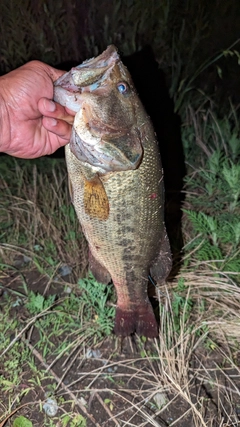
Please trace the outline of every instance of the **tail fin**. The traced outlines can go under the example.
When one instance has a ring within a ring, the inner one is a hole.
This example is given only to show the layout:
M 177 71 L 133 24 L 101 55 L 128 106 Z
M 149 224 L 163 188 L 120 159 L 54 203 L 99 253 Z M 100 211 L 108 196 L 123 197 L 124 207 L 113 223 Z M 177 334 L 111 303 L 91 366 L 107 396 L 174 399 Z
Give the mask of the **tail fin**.
M 150 302 L 145 303 L 147 304 L 132 307 L 130 311 L 123 310 L 119 307 L 117 307 L 115 322 L 114 331 L 116 335 L 124 336 L 128 336 L 135 332 L 139 335 L 144 336 L 149 338 L 153 338 L 158 336 L 158 327 L 156 319 Z

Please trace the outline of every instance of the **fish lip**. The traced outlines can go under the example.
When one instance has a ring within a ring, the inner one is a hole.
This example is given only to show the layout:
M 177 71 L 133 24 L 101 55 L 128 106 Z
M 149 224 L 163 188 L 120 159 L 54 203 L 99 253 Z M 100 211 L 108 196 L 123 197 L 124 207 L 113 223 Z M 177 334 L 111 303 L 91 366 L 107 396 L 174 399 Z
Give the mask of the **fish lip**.
M 85 61 L 76 67 L 73 67 L 73 70 L 77 70 L 86 69 L 92 67 L 93 65 L 95 69 L 106 67 L 108 68 L 109 67 L 119 61 L 119 56 L 117 52 L 116 47 L 113 45 L 109 45 L 101 54 L 95 57 L 93 57 Z
M 110 45 L 102 54 L 97 57 L 94 57 L 85 61 L 81 64 L 76 67 L 74 67 L 68 72 L 59 77 L 54 83 L 54 95 L 53 97 L 54 101 L 59 103 L 64 106 L 69 108 L 76 112 L 78 112 L 81 107 L 81 96 L 85 89 L 85 87 L 90 87 L 91 85 L 99 80 L 99 74 L 95 71 L 97 70 L 101 73 L 106 73 L 110 72 L 112 68 L 120 59 L 118 54 L 114 45 Z M 94 69 L 94 74 L 93 78 L 89 83 L 88 79 L 84 84 L 84 77 L 86 72 L 92 73 Z M 78 81 L 77 75 L 79 71 L 83 71 L 83 77 L 82 81 Z

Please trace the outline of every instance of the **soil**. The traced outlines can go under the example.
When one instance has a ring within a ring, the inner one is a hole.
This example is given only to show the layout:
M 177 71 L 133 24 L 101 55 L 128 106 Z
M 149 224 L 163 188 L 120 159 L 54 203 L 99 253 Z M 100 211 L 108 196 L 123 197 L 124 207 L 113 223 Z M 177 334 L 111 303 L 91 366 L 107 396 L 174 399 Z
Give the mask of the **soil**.
M 45 379 L 32 386 L 32 374 L 27 365 L 23 369 L 20 382 L 15 392 L 16 397 L 23 389 L 32 388 L 19 402 L 10 405 L 11 411 L 17 410 L 9 419 L 5 418 L 0 426 L 12 426 L 15 419 L 21 415 L 32 421 L 34 427 L 54 426 L 59 427 L 64 426 L 61 420 L 64 413 L 71 411 L 75 414 L 80 414 L 87 420 L 87 427 L 136 426 L 166 426 L 191 427 L 204 425 L 211 426 L 240 426 L 240 406 L 239 393 L 235 392 L 239 383 L 239 373 L 230 368 L 219 352 L 202 347 L 198 347 L 190 358 L 189 371 L 189 388 L 178 391 L 171 383 L 167 384 L 160 367 L 158 358 L 150 356 L 156 354 L 156 348 L 151 340 L 144 344 L 144 349 L 150 357 L 142 357 L 143 348 L 134 336 L 120 340 L 113 335 L 107 338 L 99 345 L 88 346 L 87 340 L 79 344 L 69 358 L 63 357 L 57 361 L 46 375 L 46 369 L 52 363 L 51 357 L 45 362 L 44 356 L 37 351 L 35 346 L 39 338 L 39 332 L 34 327 L 31 331 L 31 342 L 27 341 L 29 332 L 27 330 L 24 340 L 26 346 L 31 348 L 37 369 L 45 372 Z M 0 300 L 0 310 L 4 311 L 4 294 L 12 290 L 22 290 L 18 272 L 4 276 L 1 281 L 3 291 Z M 28 289 L 40 292 L 45 289 L 48 280 L 35 271 L 23 272 Z M 44 411 L 42 405 L 46 400 L 46 393 L 55 383 L 59 383 L 53 399 L 58 405 L 57 413 L 51 419 Z M 27 313 L 24 305 L 12 309 L 11 316 L 25 322 Z M 10 394 L 0 389 L 1 408 L 8 408 Z M 53 283 L 47 293 L 58 292 L 59 296 L 63 295 L 63 283 Z M 190 409 L 189 400 L 191 400 L 202 415 L 205 424 L 201 423 L 198 416 Z M 66 427 L 79 427 L 84 426 L 80 422 L 76 425 L 69 422 Z M 61 344 L 60 339 L 53 339 L 53 348 Z M 206 370 L 212 381 L 204 381 Z M 7 374 L 2 371 L 0 360 L 0 374 Z M 231 390 L 230 394 L 224 391 Z

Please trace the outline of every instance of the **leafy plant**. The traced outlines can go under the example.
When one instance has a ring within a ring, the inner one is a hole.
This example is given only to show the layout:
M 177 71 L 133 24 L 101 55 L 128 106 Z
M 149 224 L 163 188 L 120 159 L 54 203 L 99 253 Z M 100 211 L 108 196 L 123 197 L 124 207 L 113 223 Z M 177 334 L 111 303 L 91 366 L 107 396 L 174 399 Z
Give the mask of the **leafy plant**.
M 62 426 L 65 427 L 86 427 L 87 425 L 86 417 L 85 419 L 82 415 L 79 414 L 73 417 L 72 417 L 68 415 L 64 415 L 64 416 L 62 419 Z
M 109 335 L 112 331 L 113 327 L 113 320 L 115 316 L 115 307 L 108 305 L 108 304 L 112 296 L 113 291 L 111 286 L 102 284 L 97 282 L 91 274 L 89 274 L 88 278 L 80 279 L 78 283 L 81 290 L 83 291 L 81 297 L 80 301 L 83 307 L 84 314 L 87 320 L 91 322 L 91 326 L 94 332 L 99 336 L 105 335 Z
M 13 423 L 13 427 L 31 427 L 33 426 L 32 422 L 25 417 L 24 416 L 20 416 L 16 418 L 15 419 Z
M 26 303 L 26 307 L 32 315 L 33 314 L 37 314 L 44 310 L 45 310 L 51 306 L 55 300 L 56 296 L 57 295 L 50 295 L 49 297 L 45 297 L 42 295 L 38 293 L 36 294 L 32 291 L 30 291 L 28 297 L 28 302 Z
M 191 145 L 185 145 L 185 151 L 189 167 L 189 172 L 185 179 L 186 185 L 186 202 L 183 210 L 189 220 L 192 227 L 187 227 L 191 237 L 185 246 L 185 250 L 193 255 L 199 261 L 211 261 L 209 267 L 222 272 L 233 272 L 236 278 L 240 270 L 239 244 L 240 240 L 240 192 L 239 188 L 240 174 L 240 130 L 235 111 L 232 106 L 229 115 L 219 120 L 213 111 L 206 108 L 205 112 L 201 111 L 194 115 L 189 107 L 189 126 L 183 129 L 184 142 L 191 134 Z

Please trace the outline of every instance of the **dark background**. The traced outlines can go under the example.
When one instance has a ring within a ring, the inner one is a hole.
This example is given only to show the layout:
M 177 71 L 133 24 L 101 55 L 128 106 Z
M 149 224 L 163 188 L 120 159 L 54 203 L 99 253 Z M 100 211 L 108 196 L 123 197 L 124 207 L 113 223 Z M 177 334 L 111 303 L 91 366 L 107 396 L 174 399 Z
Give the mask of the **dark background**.
M 122 54 L 126 56 L 140 50 L 146 45 L 151 45 L 160 68 L 164 71 L 172 97 L 180 87 L 182 81 L 193 77 L 206 60 L 209 64 L 205 73 L 201 73 L 198 79 L 194 79 L 194 85 L 199 86 L 211 95 L 220 96 L 219 89 L 224 88 L 225 98 L 231 95 L 236 102 L 240 100 L 238 59 L 235 54 L 210 65 L 211 60 L 216 54 L 225 50 L 240 37 L 240 1 L 208 0 L 151 0 L 147 1 L 137 0 L 100 1 L 96 0 L 21 0 L 0 0 L 0 73 L 3 74 L 32 59 L 39 59 L 53 65 L 64 64 L 66 69 L 72 61 L 80 62 L 88 57 L 97 55 L 111 43 L 116 44 Z M 218 75 L 221 67 L 222 79 Z M 238 49 L 239 43 L 234 48 Z

